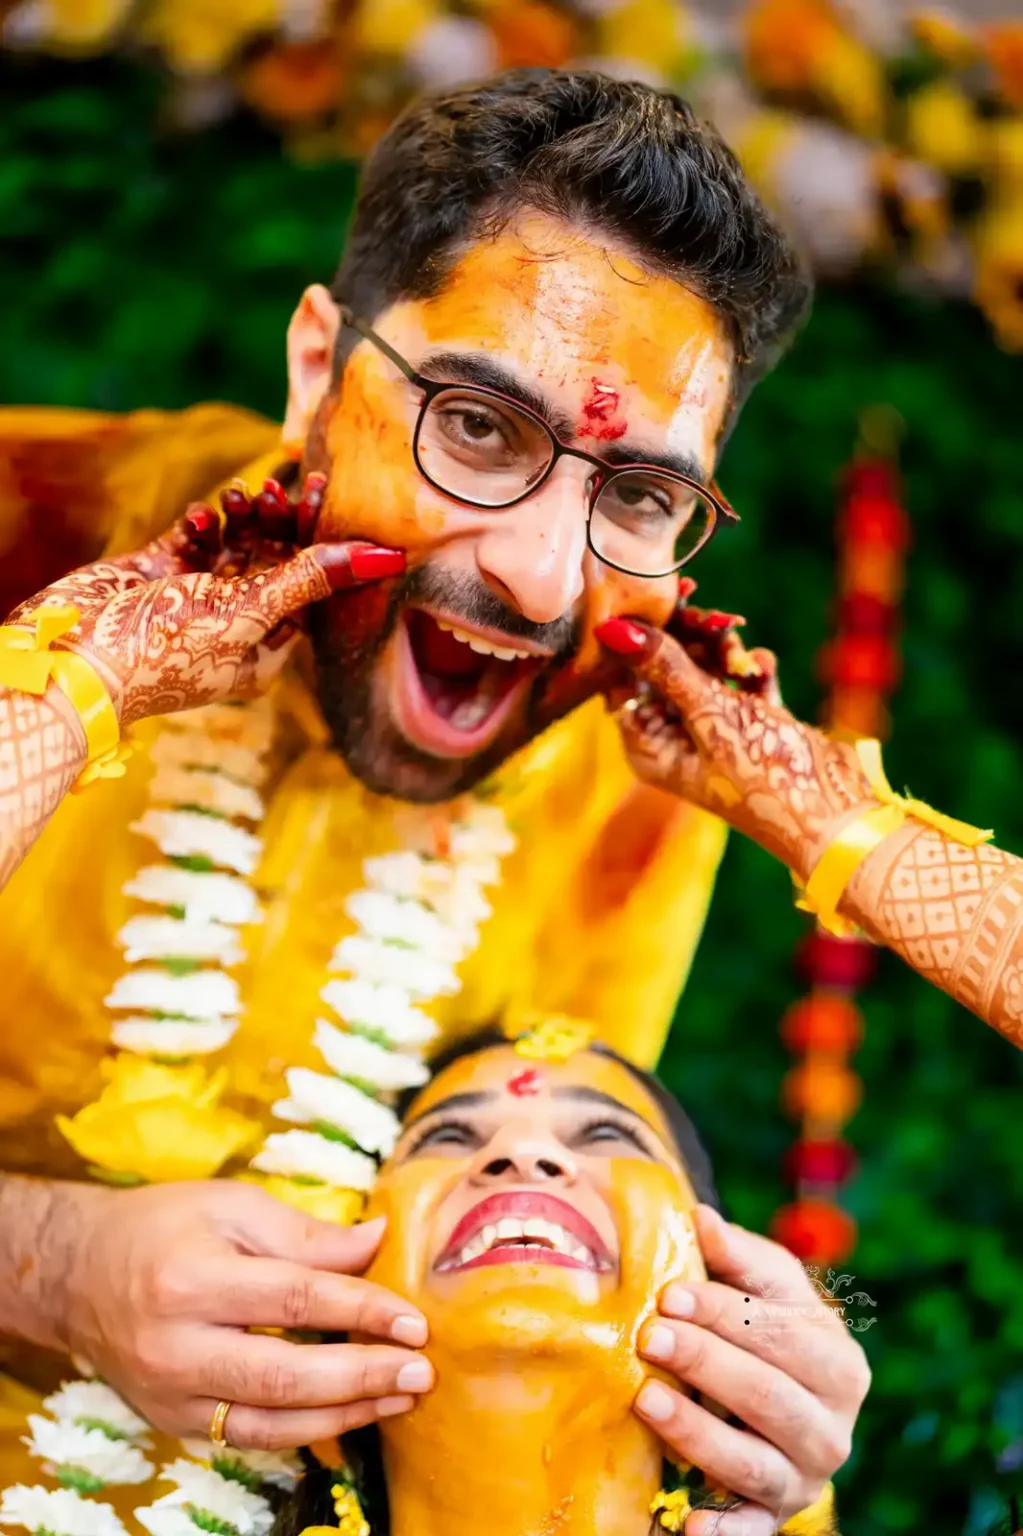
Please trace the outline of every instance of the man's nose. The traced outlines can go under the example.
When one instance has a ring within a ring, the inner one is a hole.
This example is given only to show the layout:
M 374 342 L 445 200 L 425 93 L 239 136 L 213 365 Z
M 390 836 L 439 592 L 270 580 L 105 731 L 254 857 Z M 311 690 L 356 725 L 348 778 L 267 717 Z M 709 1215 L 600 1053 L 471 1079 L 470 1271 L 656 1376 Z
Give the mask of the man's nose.
M 488 1186 L 525 1183 L 571 1185 L 577 1178 L 576 1165 L 567 1148 L 553 1137 L 516 1131 L 512 1126 L 501 1129 L 480 1152 L 472 1176 L 473 1182 Z
M 550 623 L 571 613 L 583 592 L 586 548 L 586 490 L 577 467 L 562 460 L 546 483 L 528 499 L 501 513 L 496 513 L 477 543 L 476 558 L 481 577 L 503 601 L 514 607 L 533 623 Z

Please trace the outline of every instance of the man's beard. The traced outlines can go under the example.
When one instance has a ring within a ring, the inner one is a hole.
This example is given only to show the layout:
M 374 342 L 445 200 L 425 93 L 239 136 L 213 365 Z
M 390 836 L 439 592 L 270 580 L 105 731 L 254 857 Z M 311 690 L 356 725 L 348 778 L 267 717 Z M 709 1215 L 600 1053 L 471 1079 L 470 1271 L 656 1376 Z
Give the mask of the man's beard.
M 428 564 L 415 568 L 385 596 L 371 589 L 313 606 L 310 612 L 310 634 L 316 665 L 318 698 L 335 747 L 352 773 L 372 791 L 419 803 L 440 803 L 468 791 L 490 776 L 511 753 L 523 746 L 566 709 L 549 713 L 542 708 L 546 682 L 577 651 L 580 627 L 571 615 L 547 624 L 534 623 L 506 605 L 476 576 L 452 573 Z M 552 653 L 509 722 L 486 749 L 467 759 L 444 759 L 422 751 L 403 737 L 373 694 L 378 663 L 407 606 L 439 610 L 465 624 L 495 630 L 514 640 L 528 641 Z M 354 627 L 345 627 L 343 612 L 373 601 L 378 598 L 369 625 L 362 614 Z

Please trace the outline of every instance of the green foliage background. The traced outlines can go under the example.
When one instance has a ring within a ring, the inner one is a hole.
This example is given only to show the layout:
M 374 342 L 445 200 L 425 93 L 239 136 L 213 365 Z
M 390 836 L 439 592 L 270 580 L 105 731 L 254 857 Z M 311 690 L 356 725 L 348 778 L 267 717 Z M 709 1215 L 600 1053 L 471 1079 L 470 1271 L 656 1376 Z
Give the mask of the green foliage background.
M 812 658 L 829 630 L 835 478 L 850 454 L 860 409 L 881 399 L 904 415 L 906 495 L 917 532 L 905 609 L 905 675 L 887 759 L 891 778 L 1023 851 L 1023 697 L 1014 670 L 1023 663 L 1023 491 L 1019 449 L 1022 364 L 997 352 L 973 311 L 883 288 L 823 292 L 797 349 L 752 400 L 728 450 L 721 477 L 744 522 L 719 540 L 698 571 L 705 600 L 747 612 L 753 636 L 780 652 L 789 702 L 811 716 L 820 700 Z M 303 283 L 329 277 L 339 250 L 355 178 L 349 166 L 293 164 L 266 131 L 244 119 L 187 139 L 162 132 L 159 82 L 139 64 L 29 64 L 0 60 L 0 399 L 116 410 L 225 398 L 274 414 L 283 402 L 283 327 Z M 875 1381 L 840 1488 L 846 1536 L 988 1532 L 1023 1475 L 996 1471 L 996 1455 L 1023 1435 L 1023 1132 L 1021 1055 L 887 956 L 864 1003 L 869 1033 L 857 1063 L 866 1085 L 864 1107 L 851 1128 L 863 1165 L 847 1196 L 862 1233 L 848 1269 L 877 1302 L 876 1323 L 865 1336 Z M 777 1105 L 786 1060 L 776 1033 L 782 1009 L 800 990 L 790 960 L 803 923 L 792 910 L 785 875 L 757 850 L 734 840 L 666 1060 L 665 1075 L 705 1128 L 733 1215 L 760 1228 L 785 1194 L 778 1169 L 791 1133 Z

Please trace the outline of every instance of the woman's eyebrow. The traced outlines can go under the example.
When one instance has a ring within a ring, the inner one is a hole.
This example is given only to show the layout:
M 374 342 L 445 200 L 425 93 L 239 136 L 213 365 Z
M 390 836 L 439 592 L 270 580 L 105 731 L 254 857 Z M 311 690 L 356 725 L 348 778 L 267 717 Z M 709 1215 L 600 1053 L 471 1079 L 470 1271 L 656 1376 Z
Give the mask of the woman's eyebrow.
M 498 1095 L 492 1091 L 468 1091 L 451 1095 L 424 1110 L 419 1114 L 404 1121 L 402 1128 L 403 1133 L 424 1119 L 440 1113 L 480 1107 L 485 1104 L 494 1102 Z
M 624 1114 L 634 1119 L 663 1144 L 667 1146 L 662 1135 L 642 1114 L 609 1094 L 585 1085 L 577 1085 L 552 1089 L 552 1097 L 556 1098 L 597 1104 Z

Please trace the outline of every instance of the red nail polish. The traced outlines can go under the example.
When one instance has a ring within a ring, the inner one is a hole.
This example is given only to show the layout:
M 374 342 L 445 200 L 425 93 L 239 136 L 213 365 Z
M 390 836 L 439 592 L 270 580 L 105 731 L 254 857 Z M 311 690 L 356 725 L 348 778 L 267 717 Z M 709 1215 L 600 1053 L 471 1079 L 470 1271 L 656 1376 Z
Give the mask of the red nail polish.
M 303 546 L 308 545 L 314 538 L 316 525 L 323 503 L 328 478 L 321 473 L 313 472 L 306 476 L 302 496 L 296 507 L 297 542 Z
M 184 519 L 185 524 L 193 540 L 205 547 L 219 547 L 221 528 L 220 520 L 214 510 L 199 503 L 187 512 Z
M 238 521 L 251 517 L 254 513 L 252 501 L 244 490 L 236 486 L 232 486 L 222 492 L 220 497 L 221 505 L 226 516 L 234 521 Z
M 686 603 L 696 590 L 698 585 L 695 579 L 689 576 L 681 575 L 678 581 L 678 599 L 679 603 Z
M 349 565 L 352 576 L 358 581 L 373 581 L 404 574 L 408 559 L 403 551 L 371 546 L 366 546 L 352 551 L 349 557 Z
M 746 620 L 743 616 L 718 610 L 709 610 L 704 613 L 702 628 L 714 631 L 723 630 L 741 627 L 746 624 Z
M 631 620 L 621 617 L 614 617 L 597 626 L 594 632 L 595 636 L 602 644 L 615 653 L 624 657 L 634 658 L 643 654 L 648 646 L 648 636 L 646 631 Z
M 287 510 L 289 505 L 287 494 L 280 482 L 272 478 L 266 478 L 264 482 L 261 497 L 276 504 L 282 510 Z

